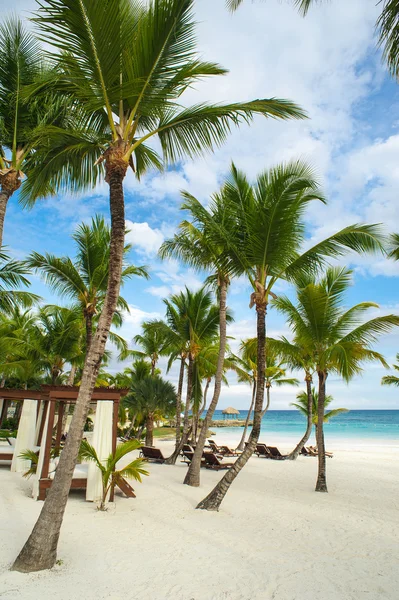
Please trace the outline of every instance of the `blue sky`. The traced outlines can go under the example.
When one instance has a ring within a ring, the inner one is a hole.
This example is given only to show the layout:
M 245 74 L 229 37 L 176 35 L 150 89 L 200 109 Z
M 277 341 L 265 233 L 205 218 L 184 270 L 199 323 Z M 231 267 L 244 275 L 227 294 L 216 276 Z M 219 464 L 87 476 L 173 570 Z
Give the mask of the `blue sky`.
M 163 174 L 151 172 L 138 184 L 130 174 L 126 181 L 126 216 L 131 232 L 128 239 L 136 246 L 131 258 L 135 263 L 150 265 L 151 281 L 134 280 L 126 285 L 123 294 L 132 307 L 121 332 L 129 341 L 139 331 L 142 320 L 163 315 L 162 298 L 186 285 L 197 289 L 201 284 L 200 276 L 174 262 L 160 262 L 156 255 L 160 242 L 172 235 L 180 217 L 180 190 L 185 188 L 205 203 L 222 182 L 232 160 L 251 177 L 278 162 L 298 157 L 308 160 L 317 171 L 329 200 L 328 206 L 314 206 L 308 216 L 309 242 L 314 242 L 353 222 L 385 222 L 388 231 L 399 231 L 399 204 L 397 200 L 399 177 L 399 109 L 398 86 L 387 74 L 375 45 L 374 26 L 378 10 L 373 0 L 335 0 L 313 9 L 306 19 L 300 18 L 290 3 L 271 0 L 264 2 L 246 2 L 234 16 L 226 12 L 223 0 L 202 0 L 197 2 L 198 47 L 205 59 L 219 62 L 231 71 L 227 76 L 202 82 L 183 96 L 183 103 L 232 101 L 274 96 L 293 99 L 308 111 L 311 120 L 304 122 L 282 122 L 260 119 L 232 134 L 225 145 L 213 155 L 176 165 Z M 108 214 L 107 185 L 103 184 L 88 194 L 74 197 L 67 195 L 38 202 L 33 211 L 22 211 L 16 196 L 10 201 L 5 224 L 5 242 L 15 256 L 23 258 L 32 250 L 62 254 L 73 254 L 70 235 L 78 223 L 97 213 Z M 348 305 L 368 299 L 380 303 L 382 309 L 371 314 L 399 313 L 399 265 L 381 258 L 367 256 L 344 259 L 355 269 L 354 284 L 348 295 Z M 366 367 L 364 375 L 347 386 L 333 376 L 329 381 L 329 390 L 336 399 L 336 405 L 352 408 L 399 408 L 396 390 L 380 387 L 380 380 L 385 371 L 376 365 Z M 255 335 L 255 313 L 247 308 L 250 291 L 243 281 L 232 285 L 229 303 L 236 319 L 229 332 L 238 339 L 232 346 L 236 349 L 241 339 Z M 250 400 L 250 389 L 230 378 L 230 387 L 223 389 L 219 407 L 247 408 Z M 399 331 L 381 338 L 378 348 L 391 363 L 399 347 Z M 288 408 L 295 395 L 294 388 L 273 389 L 271 409 Z M 276 335 L 288 332 L 281 317 L 269 311 L 269 333 Z M 38 277 L 32 277 L 32 289 L 49 301 L 55 300 Z M 16 0 L 13 10 L 24 16 L 36 6 L 33 0 Z M 8 10 L 10 4 L 0 1 L 2 15 Z M 175 382 L 177 373 L 173 370 L 169 376 Z M 114 360 L 111 370 L 120 368 Z

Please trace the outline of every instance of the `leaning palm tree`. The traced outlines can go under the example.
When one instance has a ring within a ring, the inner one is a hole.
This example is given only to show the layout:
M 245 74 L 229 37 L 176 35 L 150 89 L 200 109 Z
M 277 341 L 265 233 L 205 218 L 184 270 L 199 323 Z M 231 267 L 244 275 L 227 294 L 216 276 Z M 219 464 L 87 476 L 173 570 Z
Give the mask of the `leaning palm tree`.
M 54 77 L 37 87 L 37 94 L 50 88 L 71 100 L 68 127 L 52 127 L 38 128 L 37 135 L 48 142 L 34 156 L 35 172 L 27 191 L 31 200 L 40 197 L 52 184 L 55 191 L 62 189 L 81 190 L 91 186 L 104 174 L 109 187 L 111 230 L 108 285 L 102 312 L 87 357 L 68 439 L 58 467 L 55 479 L 33 532 L 12 568 L 23 571 L 40 570 L 54 566 L 62 519 L 91 396 L 118 300 L 123 258 L 125 222 L 123 181 L 130 166 L 139 178 L 148 167 L 162 168 L 163 164 L 182 158 L 196 156 L 222 143 L 232 127 L 251 120 L 257 114 L 277 118 L 304 118 L 304 112 L 292 102 L 275 99 L 213 105 L 201 103 L 190 107 L 178 105 L 181 94 L 203 77 L 225 74 L 225 70 L 215 63 L 201 61 L 197 56 L 193 16 L 194 0 L 151 0 L 147 2 L 134 2 L 130 0 L 109 0 L 100 3 L 96 0 L 42 0 L 34 19 L 42 36 L 54 47 Z M 158 139 L 164 157 L 159 156 L 147 142 Z
M 264 398 L 266 355 L 266 313 L 270 298 L 274 297 L 273 288 L 279 279 L 291 280 L 299 273 L 307 273 L 324 265 L 328 256 L 334 257 L 343 254 L 346 249 L 375 251 L 382 249 L 381 236 L 378 227 L 362 225 L 350 226 L 331 236 L 300 255 L 305 234 L 304 213 L 308 204 L 313 200 L 325 201 L 312 172 L 308 165 L 298 161 L 278 166 L 261 174 L 253 186 L 233 164 L 225 208 L 231 215 L 229 230 L 219 229 L 220 242 L 224 247 L 225 260 L 234 276 L 246 276 L 253 290 L 250 300 L 250 307 L 256 307 L 257 319 L 257 384 L 252 432 L 245 450 L 217 485 L 197 507 L 217 511 L 231 484 L 252 455 L 260 434 Z M 231 221 L 236 222 L 232 228 Z
M 382 385 L 387 385 L 399 387 L 399 377 L 393 375 L 390 375 L 382 377 L 381 382 Z M 393 364 L 393 368 L 397 371 L 399 371 L 399 352 L 396 356 L 397 363 Z
M 106 503 L 108 494 L 112 494 L 114 489 L 123 478 L 130 478 L 140 482 L 142 481 L 141 477 L 149 475 L 148 471 L 143 468 L 144 462 L 142 458 L 136 458 L 120 469 L 116 469 L 117 463 L 126 455 L 140 447 L 140 442 L 133 440 L 118 445 L 115 450 L 109 455 L 104 464 L 99 458 L 95 449 L 87 440 L 82 440 L 79 453 L 80 459 L 89 462 L 93 462 L 101 472 L 103 491 L 102 497 L 98 509 L 103 511 L 106 510 Z
M 194 455 L 188 469 L 184 482 L 188 485 L 199 487 L 200 483 L 200 470 L 203 451 L 206 441 L 206 436 L 219 400 L 224 369 L 227 338 L 227 292 L 230 281 L 229 267 L 225 261 L 223 252 L 224 248 L 219 239 L 219 226 L 228 229 L 234 223 L 228 223 L 229 213 L 225 209 L 225 200 L 226 184 L 220 191 L 212 196 L 209 208 L 205 208 L 196 198 L 187 192 L 183 192 L 184 202 L 180 208 L 189 213 L 190 220 L 185 220 L 180 224 L 178 233 L 171 239 L 164 242 L 159 250 L 161 257 L 173 257 L 178 258 L 199 271 L 207 271 L 211 273 L 208 281 L 216 286 L 219 309 L 219 350 L 213 396 L 205 417 L 195 449 Z
M 296 305 L 286 297 L 280 297 L 274 300 L 273 304 L 287 319 L 295 337 L 313 358 L 318 378 L 317 435 L 318 459 L 318 476 L 315 491 L 327 492 L 325 451 L 323 426 L 324 422 L 327 378 L 330 373 L 335 373 L 348 382 L 362 371 L 362 362 L 378 361 L 385 366 L 387 365 L 382 355 L 371 348 L 379 336 L 389 331 L 395 326 L 399 325 L 399 317 L 394 315 L 378 317 L 365 322 L 364 317 L 367 310 L 378 305 L 370 302 L 362 302 L 346 310 L 342 307 L 345 294 L 352 281 L 352 272 L 345 268 L 329 268 L 324 276 L 319 281 L 313 274 L 302 278 L 298 285 Z
M 290 405 L 294 407 L 302 413 L 307 419 L 309 415 L 308 406 L 308 395 L 306 391 L 302 391 L 296 395 L 296 402 L 290 403 Z M 312 424 L 314 425 L 316 434 L 316 441 L 317 439 L 318 409 L 318 391 L 313 386 L 311 391 L 312 397 L 312 409 L 311 414 Z M 328 423 L 333 418 L 344 413 L 349 412 L 349 410 L 345 408 L 335 408 L 324 413 L 323 423 Z M 326 408 L 332 403 L 334 399 L 332 395 L 325 395 L 324 406 Z

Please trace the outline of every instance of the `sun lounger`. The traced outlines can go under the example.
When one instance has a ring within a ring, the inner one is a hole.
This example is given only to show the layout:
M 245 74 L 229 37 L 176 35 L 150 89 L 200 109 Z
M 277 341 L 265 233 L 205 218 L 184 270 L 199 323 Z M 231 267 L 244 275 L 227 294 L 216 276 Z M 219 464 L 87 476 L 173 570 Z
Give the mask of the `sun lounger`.
M 285 459 L 286 457 L 286 456 L 281 454 L 277 447 L 273 447 L 267 446 L 268 451 L 269 449 L 270 456 L 269 458 L 277 460 Z
M 140 448 L 140 457 L 144 458 L 145 460 L 159 463 L 163 463 L 166 460 L 162 453 L 160 449 L 151 447 L 144 447 L 146 446 Z
M 268 448 L 265 444 L 261 443 L 258 443 L 255 448 L 254 453 L 259 457 L 271 458 L 271 454 Z
M 305 449 L 309 453 L 306 455 L 315 457 L 318 456 L 318 452 L 317 448 L 311 446 Z M 325 450 L 325 455 L 330 458 L 334 457 L 333 456 L 333 453 L 326 451 Z
M 214 453 L 206 452 L 203 456 L 205 460 L 205 466 L 207 469 L 216 470 L 226 469 L 232 467 L 234 463 L 228 462 L 224 462 L 223 459 L 219 459 Z
M 236 451 L 232 449 L 225 445 L 219 446 L 213 441 L 215 440 L 208 440 L 209 445 L 212 451 L 215 453 L 221 454 L 221 455 L 230 457 L 234 457 L 239 455 L 239 452 Z

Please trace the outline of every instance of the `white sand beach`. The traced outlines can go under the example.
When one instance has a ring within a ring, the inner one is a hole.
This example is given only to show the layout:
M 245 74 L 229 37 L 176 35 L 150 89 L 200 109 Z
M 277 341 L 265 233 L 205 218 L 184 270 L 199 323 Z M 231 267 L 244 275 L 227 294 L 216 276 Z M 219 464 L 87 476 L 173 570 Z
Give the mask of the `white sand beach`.
M 253 457 L 232 486 L 218 514 L 193 509 L 220 477 L 221 473 L 201 470 L 202 484 L 199 489 L 181 485 L 187 467 L 180 462 L 174 467 L 155 464 L 149 465 L 150 476 L 141 484 L 133 484 L 137 493 L 137 499 L 127 499 L 118 495 L 107 513 L 96 512 L 94 505 L 84 501 L 84 492 L 72 492 L 68 503 L 59 545 L 59 563 L 52 571 L 26 575 L 8 570 L 35 522 L 42 504 L 29 498 L 31 483 L 4 467 L 0 468 L 0 594 L 1 600 L 74 600 L 80 598 L 87 600 L 392 600 L 398 599 L 399 573 L 397 566 L 399 550 L 399 448 L 391 448 L 373 452 L 371 445 L 368 452 L 338 450 L 328 462 L 329 494 L 317 494 L 313 491 L 317 468 L 316 459 L 301 457 L 295 462 L 269 460 Z M 167 455 L 173 445 L 169 442 L 158 444 Z

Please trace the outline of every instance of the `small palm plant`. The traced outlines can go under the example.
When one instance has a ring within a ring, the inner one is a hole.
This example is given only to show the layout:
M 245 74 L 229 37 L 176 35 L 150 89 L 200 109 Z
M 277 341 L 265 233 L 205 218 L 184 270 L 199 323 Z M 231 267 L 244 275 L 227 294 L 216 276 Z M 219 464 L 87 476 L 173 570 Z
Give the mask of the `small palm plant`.
M 100 460 L 94 447 L 87 442 L 87 440 L 82 440 L 79 455 L 80 459 L 87 461 L 94 462 L 101 472 L 103 489 L 102 498 L 98 509 L 102 511 L 106 510 L 106 499 L 109 492 L 112 494 L 115 487 L 125 478 L 131 478 L 141 482 L 141 475 L 149 475 L 148 471 L 142 468 L 143 463 L 143 459 L 138 458 L 132 461 L 122 468 L 116 471 L 116 465 L 124 456 L 140 447 L 140 442 L 133 440 L 124 443 L 117 446 L 115 452 L 112 452 L 104 462 Z
M 388 375 L 381 378 L 381 384 L 384 385 L 399 386 L 399 377 L 398 377 L 394 375 Z M 398 354 L 397 352 L 396 357 L 397 364 L 394 364 L 392 368 L 399 372 L 399 352 Z
M 308 395 L 306 391 L 302 391 L 297 394 L 297 402 L 289 403 L 296 408 L 307 418 L 308 416 Z M 317 433 L 318 415 L 318 392 L 315 387 L 312 387 L 312 403 L 313 407 L 312 414 L 312 422 L 314 425 Z M 349 410 L 345 408 L 335 408 L 324 413 L 323 423 L 328 423 L 330 419 L 337 416 L 342 413 L 349 412 Z M 325 408 L 331 404 L 334 399 L 332 395 L 326 395 L 324 402 Z
M 35 475 L 37 471 L 38 461 L 38 457 L 37 453 L 32 450 L 26 449 L 21 452 L 18 456 L 18 458 L 26 460 L 31 462 L 29 469 L 23 473 L 22 477 L 29 479 L 33 475 Z

